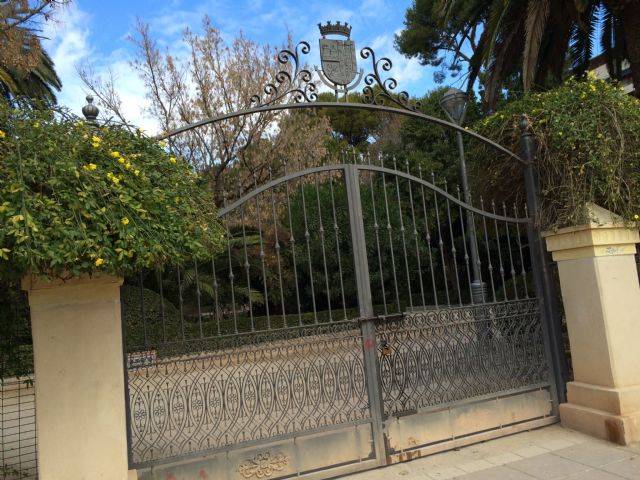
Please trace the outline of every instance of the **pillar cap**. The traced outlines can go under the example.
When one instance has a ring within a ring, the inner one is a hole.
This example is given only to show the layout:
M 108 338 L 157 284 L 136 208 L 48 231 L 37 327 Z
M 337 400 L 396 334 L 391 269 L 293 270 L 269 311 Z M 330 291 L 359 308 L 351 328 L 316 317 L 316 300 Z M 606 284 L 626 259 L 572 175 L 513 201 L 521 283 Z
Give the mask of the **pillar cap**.
M 105 273 L 98 272 L 91 275 L 82 275 L 81 277 L 61 278 L 50 278 L 37 276 L 29 274 L 22 278 L 21 283 L 22 290 L 29 291 L 44 290 L 67 287 L 74 287 L 86 285 L 105 284 L 116 284 L 121 285 L 123 281 L 122 277 L 118 277 Z
M 587 204 L 585 207 L 590 220 L 588 224 L 560 229 L 543 233 L 546 242 L 547 250 L 553 254 L 553 259 L 557 261 L 592 257 L 625 255 L 632 255 L 636 253 L 636 244 L 640 242 L 640 236 L 637 228 L 625 225 L 622 218 L 605 209 L 594 204 Z

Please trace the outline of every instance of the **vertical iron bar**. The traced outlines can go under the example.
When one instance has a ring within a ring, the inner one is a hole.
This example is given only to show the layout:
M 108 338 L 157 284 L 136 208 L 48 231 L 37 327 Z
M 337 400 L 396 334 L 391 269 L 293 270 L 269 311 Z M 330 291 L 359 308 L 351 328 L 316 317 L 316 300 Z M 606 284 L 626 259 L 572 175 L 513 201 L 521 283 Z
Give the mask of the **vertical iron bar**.
M 503 296 L 504 302 L 508 300 L 505 278 L 504 266 L 502 258 L 501 245 L 500 245 L 498 224 L 496 219 L 494 217 L 494 226 L 496 238 L 498 252 L 499 262 L 499 272 L 501 277 L 501 281 L 503 290 Z M 496 215 L 495 201 L 492 200 L 491 205 L 493 214 Z
M 238 327 L 236 306 L 235 295 L 235 289 L 234 280 L 235 276 L 233 272 L 231 249 L 231 241 L 232 237 L 228 222 L 226 224 L 227 250 L 229 266 L 229 274 L 228 276 L 230 281 L 232 302 L 233 315 L 234 329 L 234 333 L 238 333 Z M 227 204 L 227 195 L 226 190 L 223 194 L 223 201 L 225 208 Z
M 406 244 L 405 229 L 403 217 L 402 205 L 400 197 L 399 179 L 398 175 L 395 175 L 396 194 L 398 206 L 398 213 L 400 224 L 400 230 L 404 257 L 405 269 L 407 280 L 407 289 L 409 297 L 409 305 L 413 310 L 412 291 L 408 259 Z M 396 158 L 394 156 L 393 161 L 394 170 L 397 170 Z
M 552 396 L 555 401 L 554 414 L 558 412 L 557 404 L 566 402 L 567 365 L 564 352 L 560 317 L 558 313 L 557 297 L 554 280 L 549 267 L 549 257 L 539 231 L 540 219 L 538 180 L 536 165 L 536 153 L 537 149 L 535 137 L 529 128 L 528 119 L 523 115 L 520 125 L 521 130 L 520 147 L 522 156 L 525 161 L 524 173 L 528 208 L 530 220 L 527 226 L 534 279 L 543 317 L 543 331 L 545 342 L 545 350 L 551 365 L 551 374 Z
M 366 380 L 370 403 L 375 454 L 380 465 L 385 464 L 386 459 L 384 425 L 383 423 L 384 417 L 380 369 L 378 360 L 373 310 L 364 225 L 362 215 L 362 209 L 359 180 L 359 170 L 356 165 L 348 165 L 345 169 L 345 182 L 348 204 L 350 226 L 353 245 L 354 264 L 358 297 L 359 313 L 361 320 L 361 326 Z
M 255 197 L 255 204 L 257 221 L 259 238 L 259 254 L 261 262 L 263 285 L 265 307 L 265 311 L 267 319 L 267 330 L 271 329 L 270 311 L 269 302 L 266 271 L 265 260 L 265 254 L 262 229 L 262 224 L 260 203 L 258 199 L 258 194 Z M 257 173 L 253 173 L 254 188 L 257 188 Z
M 380 247 L 379 230 L 380 226 L 378 222 L 377 215 L 376 200 L 374 192 L 373 173 L 369 171 L 369 183 L 374 223 L 373 227 L 374 229 L 376 241 L 376 246 L 380 276 L 381 290 L 383 302 L 384 314 L 387 315 L 388 313 L 386 298 L 385 286 L 381 251 Z M 371 165 L 370 157 L 368 155 L 368 161 Z
M 304 235 L 307 249 L 307 256 L 309 271 L 309 279 L 311 290 L 312 304 L 314 320 L 314 323 L 318 324 L 317 310 L 316 306 L 314 281 L 312 259 L 311 261 L 310 233 L 308 227 L 308 221 L 307 217 L 305 185 L 302 182 L 301 188 L 301 192 L 303 212 L 304 225 L 305 229 Z
M 463 209 L 461 205 L 459 205 L 459 215 L 462 232 L 462 240 L 466 270 L 469 289 L 470 299 L 472 304 L 473 294 L 472 283 L 469 262 L 470 257 L 469 256 L 466 244 L 467 237 L 464 223 L 463 218 Z M 456 185 L 457 198 L 461 201 L 460 193 L 460 189 L 458 185 Z
M 431 245 L 431 238 L 428 219 L 428 215 L 426 207 L 426 203 L 424 190 L 424 186 L 421 182 L 421 194 L 422 204 L 424 216 L 426 236 L 426 244 L 427 242 L 429 260 L 431 280 L 433 289 L 434 301 L 436 308 L 438 307 L 437 287 L 436 286 L 435 275 L 432 256 Z M 419 165 L 419 177 L 421 181 L 423 180 L 422 169 Z
M 525 298 L 529 298 L 528 288 L 527 283 L 523 252 L 522 244 L 519 226 L 519 223 L 516 223 L 516 227 L 517 241 L 519 253 L 521 264 L 521 274 L 524 286 Z M 513 206 L 514 213 L 514 217 L 518 218 L 518 210 L 515 202 Z
M 271 202 L 274 227 L 275 246 L 277 262 L 278 274 L 280 291 L 281 309 L 284 327 L 287 327 L 286 311 L 285 310 L 284 293 L 282 277 L 281 259 L 280 252 L 280 243 L 279 243 L 277 219 L 275 203 L 275 199 L 274 188 L 271 188 Z M 269 165 L 268 170 L 269 180 L 272 181 L 272 169 Z
M 445 259 L 444 254 L 444 243 L 442 237 L 439 210 L 437 199 L 436 191 L 433 190 L 434 201 L 438 234 L 438 247 L 439 247 L 442 265 L 441 269 L 443 273 L 445 290 L 447 306 L 451 306 L 448 284 Z M 432 184 L 434 187 L 436 182 L 435 178 L 435 174 L 432 170 L 431 174 L 432 180 Z
M 401 312 L 401 309 L 396 271 L 395 259 L 392 236 L 392 227 L 390 217 L 387 192 L 386 185 L 386 176 L 383 171 L 382 177 L 383 189 L 385 205 L 386 217 L 387 222 L 386 227 L 388 232 L 389 242 L 389 247 L 392 267 L 392 272 L 394 281 L 394 285 L 396 300 L 397 312 Z M 380 155 L 380 159 L 381 165 L 384 169 L 383 155 Z
M 139 275 L 140 289 L 140 299 L 141 315 L 143 326 L 143 333 L 144 345 L 145 349 L 148 349 L 148 341 L 147 324 L 145 311 L 144 290 L 143 280 L 143 276 L 142 271 Z
M 194 260 L 194 270 L 196 286 L 196 296 L 197 304 L 198 320 L 200 336 L 201 340 L 204 337 L 202 322 L 201 299 L 201 292 L 199 282 L 198 267 L 197 262 L 198 261 Z
M 345 302 L 344 284 L 342 267 L 339 237 L 339 226 L 337 220 L 337 215 L 335 205 L 335 200 L 333 180 L 333 174 L 329 173 L 329 178 L 331 197 L 332 207 L 333 223 L 333 227 L 335 236 L 337 257 L 338 264 L 340 285 L 341 297 L 343 309 L 344 319 L 347 320 L 346 301 Z
M 411 211 L 414 241 L 416 250 L 417 267 L 420 289 L 423 310 L 426 306 L 426 300 L 425 298 L 421 263 L 419 247 L 418 234 L 416 223 L 415 211 L 413 199 L 412 186 L 412 180 L 408 180 L 410 208 Z M 410 174 L 409 165 L 408 159 L 405 164 L 407 174 Z
M 507 237 L 507 246 L 509 254 L 510 266 L 510 272 L 513 286 L 514 290 L 515 299 L 518 301 L 519 297 L 517 289 L 516 273 L 513 260 L 512 248 L 511 244 L 509 226 L 509 222 L 505 221 L 505 229 Z M 506 218 L 507 212 L 506 205 L 503 201 L 503 214 Z
M 240 207 L 241 219 L 242 235 L 243 239 L 244 267 L 246 275 L 247 289 L 247 295 L 249 304 L 250 324 L 250 330 L 254 332 L 255 328 L 253 310 L 253 303 L 251 297 L 250 265 L 248 259 L 248 255 L 246 238 L 245 215 L 245 202 L 243 202 Z M 238 198 L 240 198 L 240 185 L 238 181 Z
M 167 343 L 166 321 L 164 297 L 163 292 L 163 287 L 162 272 L 160 269 L 157 273 L 159 278 L 158 282 L 159 286 L 160 302 L 161 314 L 163 334 L 163 343 Z
M 495 285 L 493 274 L 493 266 L 491 258 L 490 246 L 489 242 L 487 226 L 486 217 L 484 214 L 482 217 L 483 223 L 483 227 L 485 242 L 485 247 L 487 254 L 488 268 L 491 285 L 492 296 L 492 300 L 495 304 L 496 300 Z M 480 196 L 480 201 L 481 209 L 485 212 L 484 201 Z
M 289 180 L 286 180 L 285 185 L 286 194 L 289 225 L 292 259 L 294 274 L 294 279 L 296 295 L 298 317 L 299 319 L 299 325 L 302 325 L 301 306 L 300 302 L 299 285 L 297 271 L 297 265 L 295 248 L 296 242 L 293 227 L 290 195 Z M 284 166 L 285 177 L 287 174 L 287 164 L 285 161 Z
M 184 341 L 186 337 L 185 336 L 184 320 L 183 303 L 182 283 L 181 282 L 180 268 L 178 265 L 177 270 L 178 289 L 179 297 L 179 309 L 181 328 L 181 332 L 182 340 Z
M 221 332 L 221 327 L 220 323 L 221 319 L 218 313 L 222 311 L 219 306 L 219 298 L 218 289 L 219 285 L 218 283 L 215 264 L 215 260 L 214 256 L 211 257 L 212 263 L 213 289 L 214 289 L 214 318 L 216 319 L 217 335 L 220 336 Z
M 463 306 L 460 284 L 458 272 L 457 267 L 457 250 L 455 246 L 455 241 L 453 232 L 449 198 L 445 196 L 446 202 L 447 217 L 448 221 L 451 245 L 451 251 L 453 262 L 456 283 L 455 284 L 457 290 L 459 306 Z M 446 180 L 444 182 L 444 189 L 447 194 L 448 192 L 448 188 Z M 472 300 L 473 303 L 473 297 Z
M 326 258 L 324 228 L 324 223 L 322 217 L 322 213 L 318 181 L 318 176 L 317 172 L 314 176 L 316 191 L 316 196 L 319 221 L 319 229 L 324 272 L 325 276 L 325 284 L 327 300 L 327 305 L 329 316 L 329 321 L 333 321 L 332 317 L 331 296 L 329 284 L 329 275 L 327 267 Z

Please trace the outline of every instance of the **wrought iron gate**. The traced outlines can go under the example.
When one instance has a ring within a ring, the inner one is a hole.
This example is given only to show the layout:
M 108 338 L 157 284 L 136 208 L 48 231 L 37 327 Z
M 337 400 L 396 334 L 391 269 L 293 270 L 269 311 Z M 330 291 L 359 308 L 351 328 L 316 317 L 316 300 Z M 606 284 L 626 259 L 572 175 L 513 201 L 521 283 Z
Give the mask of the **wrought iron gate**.
M 127 351 L 130 465 L 139 470 L 139 479 L 221 478 L 230 479 L 305 477 L 325 478 L 382 465 L 557 421 L 558 372 L 541 251 L 534 221 L 515 206 L 465 203 L 445 181 L 380 156 L 353 155 L 346 161 L 287 173 L 233 199 L 219 213 L 226 232 L 224 251 L 206 261 L 142 275 L 122 288 Z M 384 95 L 404 109 L 379 105 L 380 91 L 371 91 L 371 105 L 340 103 L 340 107 L 399 112 L 461 131 L 455 126 L 416 112 L 405 96 L 392 96 L 378 70 L 390 70 L 368 48 L 360 56 L 373 59 L 374 74 L 365 76 L 368 88 L 376 81 Z M 298 51 L 288 53 L 296 65 L 288 80 L 302 79 L 302 83 L 285 91 L 264 89 L 276 99 L 292 93 L 299 103 L 273 105 L 258 99 L 254 108 L 209 121 L 271 109 L 332 107 L 336 104 L 305 101 L 313 85 L 299 66 Z M 522 160 L 485 139 L 468 133 L 502 152 Z

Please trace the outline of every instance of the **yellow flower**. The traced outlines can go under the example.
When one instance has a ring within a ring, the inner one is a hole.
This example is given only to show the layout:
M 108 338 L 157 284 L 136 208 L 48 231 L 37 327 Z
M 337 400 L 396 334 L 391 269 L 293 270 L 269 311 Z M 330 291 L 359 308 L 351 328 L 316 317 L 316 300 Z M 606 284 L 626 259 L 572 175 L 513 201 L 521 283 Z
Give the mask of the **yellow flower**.
M 169 161 L 174 164 L 176 163 L 176 161 L 175 156 L 174 158 L 173 156 L 169 158 Z
M 131 167 L 131 163 L 129 162 L 128 162 L 125 164 L 125 168 L 128 169 L 132 168 Z
M 604 138 L 603 137 L 602 133 L 598 133 L 597 136 L 598 139 Z
M 2 139 L 6 137 L 6 135 L 4 131 L 0 130 L 0 139 Z
M 135 170 L 134 171 L 134 175 L 139 176 L 140 171 L 137 169 Z
M 121 157 L 119 158 L 118 159 L 118 163 L 123 164 L 125 163 L 125 160 Z
M 634 219 L 636 220 L 640 219 L 640 215 L 638 214 L 634 214 Z
M 120 157 L 120 153 L 116 151 L 112 151 L 111 150 L 110 155 L 115 158 L 119 158 Z
M 167 145 L 165 141 L 161 141 L 160 140 L 159 145 L 164 148 Z
M 39 122 L 35 122 L 33 126 L 35 129 L 36 127 L 36 129 L 40 127 L 40 126 Z
M 97 168 L 96 164 L 90 163 L 89 162 L 88 168 L 91 170 L 95 170 Z
M 121 219 L 121 223 L 124 225 L 128 225 L 129 223 L 129 219 L 126 217 L 124 217 Z
M 95 261 L 95 266 L 97 266 L 97 267 L 103 264 L 104 262 L 105 261 L 101 258 L 97 258 Z

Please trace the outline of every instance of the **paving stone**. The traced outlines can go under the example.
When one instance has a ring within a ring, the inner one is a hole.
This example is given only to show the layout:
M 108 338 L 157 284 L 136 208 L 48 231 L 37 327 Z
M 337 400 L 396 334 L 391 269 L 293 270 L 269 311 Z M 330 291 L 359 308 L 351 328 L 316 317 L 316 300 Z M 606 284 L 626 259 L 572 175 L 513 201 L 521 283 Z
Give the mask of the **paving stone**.
M 479 460 L 471 462 L 461 464 L 457 467 L 466 472 L 475 472 L 489 468 L 494 467 L 494 464 L 490 463 L 485 460 Z
M 522 460 L 523 457 L 510 452 L 492 456 L 487 458 L 486 460 L 491 463 L 495 465 L 502 465 L 510 463 L 517 461 Z
M 533 477 L 523 472 L 502 466 L 498 466 L 478 472 L 468 474 L 457 478 L 456 480 L 533 480 L 537 477 Z
M 634 480 L 640 479 L 640 457 L 632 457 L 632 458 L 609 464 L 602 467 L 601 466 L 601 470 L 615 474 L 627 479 Z
M 625 478 L 614 474 L 608 473 L 602 470 L 598 469 L 594 469 L 586 472 L 579 473 L 579 474 L 566 477 L 566 480 L 622 480 Z
M 616 448 L 611 445 L 596 443 L 584 443 L 586 444 L 577 445 L 552 452 L 553 454 L 593 467 L 597 467 L 633 457 L 632 454 Z
M 450 479 L 457 478 L 467 473 L 467 472 L 455 467 L 450 467 L 440 470 L 436 470 L 428 473 L 428 478 L 435 480 L 446 480 Z
M 512 452 L 519 456 L 524 458 L 528 458 L 538 456 L 544 454 L 549 453 L 549 451 L 536 445 L 531 446 L 527 447 L 516 450 Z
M 583 464 L 576 462 L 548 453 L 544 454 L 514 462 L 508 465 L 508 468 L 515 469 L 528 474 L 536 478 L 547 480 L 556 479 L 561 479 L 567 476 L 584 472 L 591 468 Z
M 575 443 L 565 439 L 559 438 L 554 438 L 552 439 L 548 439 L 544 440 L 544 439 L 540 442 L 539 446 L 550 451 L 554 451 L 564 449 L 576 445 Z

